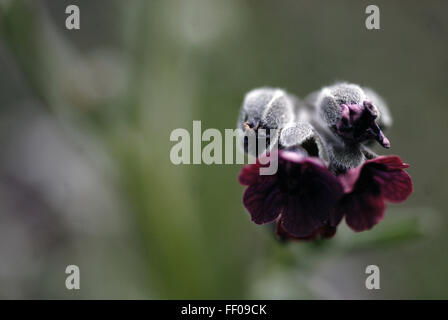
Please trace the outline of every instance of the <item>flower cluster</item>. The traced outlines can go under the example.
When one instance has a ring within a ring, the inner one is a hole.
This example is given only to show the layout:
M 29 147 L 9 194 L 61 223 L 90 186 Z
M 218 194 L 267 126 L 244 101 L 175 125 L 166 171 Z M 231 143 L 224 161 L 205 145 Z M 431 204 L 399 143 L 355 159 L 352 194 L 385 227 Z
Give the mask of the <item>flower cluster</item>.
M 383 131 L 389 128 L 392 122 L 387 106 L 382 98 L 371 89 L 348 83 L 338 83 L 313 93 L 303 100 L 299 99 L 280 89 L 264 88 L 256 89 L 248 93 L 243 103 L 238 126 L 246 130 L 255 130 L 259 127 L 279 130 L 279 137 L 272 138 L 266 152 L 278 152 L 278 171 L 273 175 L 260 175 L 261 161 L 243 167 L 239 176 L 239 182 L 246 187 L 243 197 L 243 203 L 255 224 L 276 223 L 276 234 L 283 239 L 309 240 L 317 238 L 331 238 L 336 232 L 337 227 L 344 217 L 348 226 L 355 231 L 369 230 L 383 218 L 385 209 L 385 201 L 400 202 L 405 201 L 412 191 L 412 182 L 410 176 L 403 170 L 408 167 L 398 156 L 377 156 L 368 146 L 375 140 L 384 148 L 390 148 L 390 143 Z M 273 140 L 278 148 L 273 148 Z

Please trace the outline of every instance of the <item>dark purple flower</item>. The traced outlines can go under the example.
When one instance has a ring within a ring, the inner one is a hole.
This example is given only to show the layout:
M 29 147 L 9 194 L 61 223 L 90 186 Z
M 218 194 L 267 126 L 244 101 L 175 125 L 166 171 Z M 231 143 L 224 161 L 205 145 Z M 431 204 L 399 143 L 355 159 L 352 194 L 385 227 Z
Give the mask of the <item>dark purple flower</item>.
M 292 238 L 305 238 L 312 237 L 328 224 L 330 217 L 343 193 L 343 189 L 337 177 L 329 171 L 320 159 L 303 155 L 298 152 L 286 151 L 279 151 L 278 170 L 275 175 L 259 175 L 260 163 L 244 166 L 239 176 L 239 183 L 248 186 L 243 195 L 243 203 L 250 214 L 253 221 L 259 225 L 276 221 L 284 234 Z
M 344 188 L 345 195 L 341 200 L 334 215 L 331 216 L 331 226 L 337 226 L 345 214 L 346 223 L 355 231 L 362 231 L 370 229 L 379 222 L 383 218 L 385 209 L 385 200 L 393 202 L 401 202 L 407 199 L 412 192 L 412 181 L 410 176 L 403 170 L 410 166 L 406 164 L 397 156 L 381 156 L 365 162 L 357 168 L 351 169 L 343 175 L 339 176 L 340 181 Z
M 336 133 L 346 141 L 354 143 L 359 143 L 368 140 L 376 139 L 383 147 L 388 148 L 390 147 L 390 143 L 383 133 L 378 125 L 375 121 L 378 115 L 377 111 L 373 104 L 365 100 L 362 105 L 354 104 L 341 104 L 341 116 L 336 125 Z

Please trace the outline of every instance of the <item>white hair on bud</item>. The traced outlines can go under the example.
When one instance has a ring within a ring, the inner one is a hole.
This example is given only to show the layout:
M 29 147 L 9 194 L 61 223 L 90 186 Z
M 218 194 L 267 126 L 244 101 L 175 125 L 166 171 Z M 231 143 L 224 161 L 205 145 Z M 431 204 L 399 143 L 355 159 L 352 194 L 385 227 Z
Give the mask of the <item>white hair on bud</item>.
M 269 87 L 263 87 L 252 90 L 246 94 L 242 105 L 238 122 L 238 127 L 243 129 L 245 120 L 249 120 L 255 122 L 259 122 L 259 124 L 268 129 L 281 128 L 290 122 L 294 120 L 294 102 L 292 97 L 283 90 Z
M 279 136 L 279 130 L 288 124 L 294 121 L 294 105 L 295 103 L 294 98 L 285 91 L 281 89 L 266 87 L 253 89 L 246 94 L 241 108 L 238 120 L 237 127 L 245 131 L 252 129 L 257 133 L 258 139 L 265 138 L 269 135 L 269 148 L 271 148 L 277 143 Z M 250 149 L 248 152 L 251 153 Z
M 309 122 L 301 121 L 297 121 L 297 122 L 290 124 L 282 129 L 279 140 L 279 144 L 281 148 L 291 148 L 300 147 L 298 148 L 307 152 L 309 156 L 319 157 L 323 161 L 328 164 L 329 160 L 327 149 L 324 143 L 322 138 Z
M 339 120 L 341 116 L 341 111 L 340 104 L 362 104 L 366 100 L 366 96 L 362 88 L 358 85 L 349 83 L 342 82 L 326 87 L 322 88 L 315 101 L 319 116 L 330 126 L 335 125 Z
M 328 89 L 324 88 L 321 92 L 317 100 L 317 107 L 318 113 L 324 122 L 331 126 L 336 124 L 339 120 L 341 116 L 341 109 L 339 105 L 334 97 Z
M 260 120 L 266 107 L 272 99 L 273 96 L 276 89 L 266 87 L 254 89 L 248 92 L 245 96 L 242 107 L 242 111 L 245 112 L 253 118 Z
M 354 104 L 362 104 L 365 99 L 365 93 L 359 85 L 343 82 L 345 83 L 338 83 L 334 85 L 329 87 L 331 93 L 336 99 L 339 103 Z
M 299 122 L 295 123 L 292 123 L 283 128 L 281 132 L 279 142 L 281 146 L 285 147 L 289 147 L 302 144 L 305 141 L 309 139 L 315 135 L 314 131 L 312 127 L 309 123 L 303 122 Z
M 357 146 L 348 146 L 348 145 L 344 148 L 335 148 L 334 146 L 328 145 L 327 150 L 330 164 L 330 168 L 333 172 L 338 173 L 344 172 L 349 169 L 357 167 L 367 159 L 361 149 Z
M 294 107 L 293 102 L 287 94 L 286 92 L 278 88 L 274 93 L 271 99 L 266 107 L 262 116 L 262 122 L 266 127 L 271 128 L 281 128 L 293 121 L 294 117 Z
M 317 108 L 317 102 L 319 95 L 320 97 L 321 90 L 317 90 L 308 94 L 304 99 L 304 103 L 305 107 L 314 112 Z

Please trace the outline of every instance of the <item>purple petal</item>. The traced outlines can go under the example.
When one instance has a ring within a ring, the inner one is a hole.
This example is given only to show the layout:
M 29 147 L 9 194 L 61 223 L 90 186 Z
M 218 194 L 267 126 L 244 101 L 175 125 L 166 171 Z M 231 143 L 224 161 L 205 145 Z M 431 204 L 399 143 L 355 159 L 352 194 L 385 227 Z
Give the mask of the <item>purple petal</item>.
M 412 181 L 410 177 L 403 169 L 409 167 L 407 164 L 403 163 L 399 157 L 395 156 L 383 156 L 367 161 L 359 167 L 349 170 L 346 174 L 339 177 L 341 183 L 344 187 L 346 194 L 335 212 L 330 218 L 331 225 L 337 224 L 345 213 L 346 217 L 346 222 L 354 231 L 361 231 L 370 229 L 383 218 L 385 209 L 385 200 L 400 202 L 405 200 L 412 193 Z
M 340 182 L 344 188 L 344 192 L 347 193 L 353 192 L 355 188 L 359 188 L 359 185 L 370 185 L 375 183 L 379 185 L 384 193 L 384 196 L 392 201 L 403 201 L 409 196 L 412 191 L 412 182 L 410 176 L 402 169 L 410 167 L 406 164 L 397 156 L 381 156 L 365 162 L 359 167 L 348 170 L 344 175 L 340 175 L 339 178 Z
M 292 162 L 298 164 L 305 160 L 307 158 L 302 154 L 297 152 L 287 151 L 286 151 L 283 150 L 279 152 L 279 156 L 281 160 L 284 160 L 284 162 Z
M 391 170 L 404 169 L 409 167 L 409 165 L 407 164 L 402 162 L 401 158 L 397 156 L 380 156 L 378 157 L 365 162 L 368 163 L 374 163 L 381 164 L 385 166 L 387 170 Z
M 245 191 L 243 197 L 243 203 L 250 214 L 252 221 L 258 224 L 268 223 L 274 221 L 279 215 L 282 209 L 282 196 L 277 187 L 274 176 L 262 176 L 265 177 L 264 182 L 249 186 Z
M 355 187 L 356 183 L 357 182 L 363 168 L 364 164 L 363 164 L 355 168 L 351 169 L 350 169 L 345 173 L 341 175 L 337 176 L 340 182 L 343 187 L 344 193 L 351 193 Z
M 392 202 L 401 202 L 407 199 L 413 190 L 411 177 L 402 169 L 409 167 L 409 165 L 403 163 L 398 156 L 383 156 L 367 161 L 363 170 L 370 170 L 371 174 L 367 176 L 373 177 L 372 181 L 365 182 L 367 183 L 376 183 L 380 188 L 383 197 Z
M 276 227 L 276 235 L 282 240 L 299 240 L 303 241 L 314 240 L 318 238 L 330 238 L 334 236 L 336 232 L 337 228 L 335 227 L 330 226 L 329 224 L 325 224 L 324 226 L 314 230 L 312 234 L 306 237 L 296 237 L 288 233 L 283 227 L 281 219 L 280 218 L 277 222 Z
M 338 204 L 335 209 L 330 212 L 329 219 L 329 224 L 330 226 L 335 227 L 339 225 L 339 224 L 342 220 L 345 214 L 345 209 L 339 204 Z M 340 201 L 341 204 L 345 197 Z
M 345 196 L 340 206 L 339 210 L 345 212 L 346 222 L 351 229 L 358 232 L 371 229 L 375 225 L 384 217 L 385 203 L 381 195 L 375 195 L 371 193 L 361 193 L 363 194 L 354 193 Z
M 328 217 L 327 212 L 315 211 L 312 208 L 312 201 L 308 201 L 295 197 L 289 197 L 284 209 L 281 219 L 282 226 L 288 235 L 289 233 L 292 237 L 301 238 L 308 237 L 317 229 L 321 227 L 325 224 Z
M 411 177 L 407 173 L 402 171 L 389 172 L 387 179 L 382 180 L 381 184 L 381 188 L 383 196 L 388 200 L 392 202 L 401 202 L 406 200 L 412 192 L 413 190 Z M 376 175 L 375 180 L 379 181 L 380 177 Z
M 290 234 L 295 237 L 308 237 L 317 229 L 325 225 L 330 217 L 343 193 L 342 187 L 337 178 L 330 173 L 326 168 L 316 166 L 312 163 L 303 163 L 304 166 L 302 175 L 300 188 L 297 194 L 291 194 L 287 197 L 287 201 L 281 218 L 284 229 Z
M 259 174 L 259 170 L 260 166 L 257 164 L 253 164 L 251 165 L 247 165 L 242 168 L 240 173 L 238 177 L 239 183 L 242 185 L 248 186 L 254 184 L 258 181 Z

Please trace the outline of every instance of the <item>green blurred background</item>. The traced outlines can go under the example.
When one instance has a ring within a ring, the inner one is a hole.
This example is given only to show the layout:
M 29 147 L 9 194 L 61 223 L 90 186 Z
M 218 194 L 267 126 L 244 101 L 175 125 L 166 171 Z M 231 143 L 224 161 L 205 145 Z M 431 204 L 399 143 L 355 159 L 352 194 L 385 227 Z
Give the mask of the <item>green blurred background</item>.
M 448 82 L 448 1 L 308 1 L 180 0 L 176 1 L 110 0 L 0 0 L 0 298 L 247 299 L 309 299 L 448 298 L 448 266 L 446 137 L 448 133 L 446 86 Z M 192 129 L 192 120 L 201 120 L 204 128 L 233 128 L 244 94 L 252 88 L 266 85 L 284 88 L 300 97 L 337 80 L 345 80 L 374 88 L 388 101 L 395 123 L 388 135 L 392 143 L 391 154 L 397 154 L 412 167 L 408 170 L 414 181 L 414 193 L 405 204 L 387 206 L 386 219 L 369 232 L 355 233 L 342 226 L 333 240 L 321 242 L 280 244 L 269 229 L 252 224 L 241 202 L 243 187 L 236 181 L 241 165 L 173 165 L 169 160 L 171 130 L 178 128 Z M 65 266 L 76 263 L 81 269 L 81 290 L 70 291 L 65 288 Z M 381 267 L 381 290 L 365 290 L 365 267 L 371 263 Z M 81 30 L 65 29 L 65 7 L 71 3 L 81 7 Z M 366 5 L 380 6 L 381 30 L 369 31 L 364 26 Z

